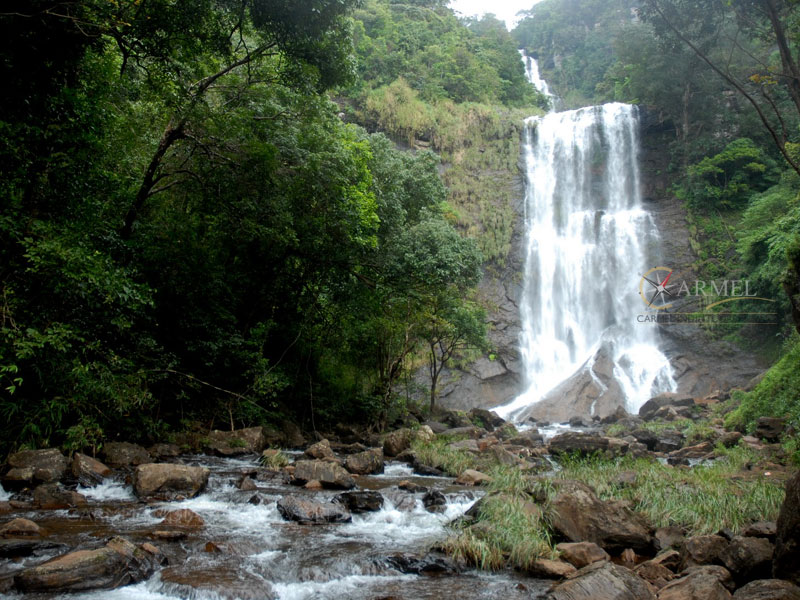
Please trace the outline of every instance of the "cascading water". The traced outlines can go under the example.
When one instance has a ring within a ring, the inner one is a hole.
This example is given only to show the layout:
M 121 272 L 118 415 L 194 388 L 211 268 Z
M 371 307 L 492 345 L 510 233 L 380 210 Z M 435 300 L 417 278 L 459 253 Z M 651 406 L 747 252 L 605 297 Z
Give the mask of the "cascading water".
M 675 389 L 670 363 L 659 349 L 653 325 L 636 322 L 645 307 L 638 293 L 639 282 L 659 244 L 652 217 L 641 207 L 637 108 L 630 105 L 613 103 L 526 119 L 524 150 L 526 172 L 525 225 L 527 245 L 521 313 L 522 326 L 521 349 L 527 381 L 527 391 L 497 411 L 502 415 L 519 421 L 531 415 L 553 421 L 566 420 L 572 416 L 606 415 L 621 406 L 634 413 L 652 394 Z M 533 59 L 524 55 L 529 81 L 552 99 Z

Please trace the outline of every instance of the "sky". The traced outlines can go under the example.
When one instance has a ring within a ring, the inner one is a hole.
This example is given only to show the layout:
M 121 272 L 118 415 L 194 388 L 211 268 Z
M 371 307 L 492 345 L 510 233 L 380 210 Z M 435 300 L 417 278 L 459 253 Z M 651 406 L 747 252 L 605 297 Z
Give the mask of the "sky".
M 451 0 L 449 4 L 450 8 L 464 16 L 482 15 L 485 13 L 492 13 L 500 19 L 505 21 L 509 30 L 513 28 L 517 20 L 516 13 L 521 10 L 528 10 L 540 0 Z

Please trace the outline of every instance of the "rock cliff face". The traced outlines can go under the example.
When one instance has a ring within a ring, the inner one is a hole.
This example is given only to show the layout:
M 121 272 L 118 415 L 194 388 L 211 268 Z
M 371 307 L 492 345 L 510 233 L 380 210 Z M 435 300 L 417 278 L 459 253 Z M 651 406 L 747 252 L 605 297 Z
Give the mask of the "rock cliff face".
M 514 209 L 517 215 L 510 254 L 503 269 L 488 269 L 479 289 L 489 308 L 490 338 L 494 350 L 492 357 L 484 356 L 463 369 L 446 369 L 441 376 L 438 401 L 441 406 L 466 410 L 473 407 L 491 408 L 507 403 L 523 391 L 524 379 L 518 346 L 521 327 L 519 311 L 524 255 L 523 216 L 524 184 L 521 167 L 514 188 Z M 670 157 L 665 149 L 675 136 L 674 126 L 655 112 L 642 107 L 640 112 L 641 124 L 641 164 L 645 208 L 653 215 L 660 237 L 660 255 L 652 258 L 658 265 L 670 267 L 686 281 L 698 278 L 693 268 L 696 257 L 689 243 L 688 223 L 685 207 L 669 191 L 674 175 L 669 172 Z M 642 324 L 659 328 L 665 353 L 670 358 L 680 393 L 702 396 L 714 391 L 744 386 L 765 368 L 755 357 L 726 342 L 712 340 L 699 326 L 686 324 L 674 326 Z M 613 414 L 617 403 L 607 394 L 607 402 L 593 402 L 597 399 L 596 378 L 578 372 L 550 394 L 536 411 L 536 418 L 563 422 L 574 416 L 588 417 L 594 404 L 595 414 Z M 420 389 L 429 385 L 426 369 L 421 369 L 414 379 Z

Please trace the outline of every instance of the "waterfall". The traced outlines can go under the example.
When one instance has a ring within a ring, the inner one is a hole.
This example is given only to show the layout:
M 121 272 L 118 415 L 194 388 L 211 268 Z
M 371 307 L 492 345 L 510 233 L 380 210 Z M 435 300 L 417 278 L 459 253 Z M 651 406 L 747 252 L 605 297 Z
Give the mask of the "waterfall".
M 503 416 L 521 420 L 530 415 L 555 422 L 575 416 L 607 415 L 621 405 L 633 414 L 653 394 L 676 389 L 669 361 L 659 349 L 655 325 L 636 322 L 646 308 L 638 294 L 639 281 L 658 252 L 658 236 L 651 216 L 642 208 L 638 159 L 638 122 L 636 106 L 613 103 L 527 118 L 525 126 L 524 157 L 526 172 L 525 220 L 526 252 L 521 309 L 522 330 L 520 344 L 526 380 L 526 392 L 497 411 Z M 552 98 L 533 59 L 522 54 L 530 82 Z

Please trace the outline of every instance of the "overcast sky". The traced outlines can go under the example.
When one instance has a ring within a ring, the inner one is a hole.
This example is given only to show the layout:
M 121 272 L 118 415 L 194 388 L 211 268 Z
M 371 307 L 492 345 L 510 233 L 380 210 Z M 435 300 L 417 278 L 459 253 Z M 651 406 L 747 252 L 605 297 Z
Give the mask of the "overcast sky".
M 449 6 L 455 11 L 464 16 L 482 15 L 486 13 L 493 13 L 500 19 L 506 21 L 507 27 L 512 29 L 517 19 L 516 13 L 521 10 L 528 10 L 540 0 L 451 0 Z

